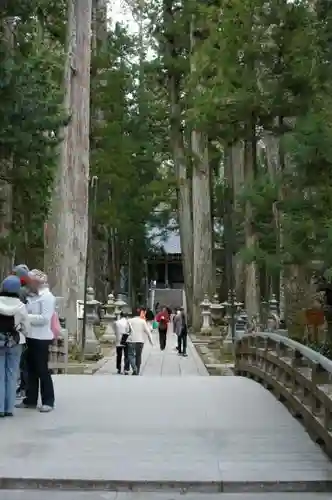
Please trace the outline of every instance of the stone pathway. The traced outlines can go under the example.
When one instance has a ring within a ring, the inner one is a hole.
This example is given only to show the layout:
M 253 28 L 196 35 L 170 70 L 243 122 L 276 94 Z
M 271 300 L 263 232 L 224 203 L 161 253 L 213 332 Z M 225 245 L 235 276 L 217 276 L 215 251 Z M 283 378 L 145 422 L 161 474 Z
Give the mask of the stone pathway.
M 167 491 L 188 489 L 195 493 L 244 492 L 250 484 L 255 493 L 268 488 L 278 491 L 283 488 L 314 492 L 318 486 L 332 489 L 332 464 L 317 445 L 312 442 L 303 428 L 271 394 L 254 381 L 239 377 L 177 376 L 146 376 L 136 377 L 93 375 L 60 375 L 54 377 L 57 405 L 56 410 L 48 415 L 32 410 L 19 410 L 14 418 L 0 421 L 0 487 L 5 488 L 48 486 L 65 489 L 66 485 L 81 489 L 132 489 L 142 491 Z M 168 356 L 173 356 L 171 347 Z
M 176 335 L 170 330 L 168 333 L 167 345 L 165 351 L 160 351 L 158 336 L 158 332 L 153 332 L 153 340 L 154 344 L 152 347 L 147 340 L 144 346 L 141 372 L 141 376 L 183 376 L 187 376 L 200 375 L 207 376 L 208 373 L 196 350 L 188 337 L 188 357 L 179 356 L 176 351 L 177 339 Z M 103 366 L 96 374 L 101 375 L 117 375 L 115 365 L 115 353 Z
M 19 491 L 10 491 L 0 491 L 0 500 L 46 500 L 75 500 L 331 500 L 331 494 L 319 493 L 321 494 L 307 493 L 280 493 L 232 494 L 208 494 L 191 493 L 187 494 L 179 493 L 140 493 L 94 492 L 71 492 Z
M 153 346 L 145 345 L 141 377 L 113 375 L 115 371 L 115 360 L 110 359 L 96 375 L 55 375 L 56 410 L 49 414 L 41 414 L 34 410 L 18 410 L 14 418 L 0 421 L 0 500 L 41 500 L 41 495 L 30 490 L 45 487 L 63 491 L 49 491 L 44 495 L 50 500 L 180 500 L 220 500 L 267 500 L 266 492 L 285 492 L 279 496 L 268 496 L 268 500 L 299 500 L 299 497 L 285 491 L 311 492 L 309 497 L 301 496 L 301 500 L 325 500 L 324 495 L 316 495 L 316 491 L 332 492 L 332 464 L 319 447 L 313 443 L 301 425 L 274 396 L 253 380 L 239 377 L 209 377 L 190 340 L 187 358 L 179 357 L 175 349 L 177 339 L 170 331 L 166 351 L 160 352 L 156 333 Z M 27 488 L 31 491 L 12 491 L 3 498 L 1 490 Z M 105 490 L 120 490 L 122 493 L 112 493 Z M 64 493 L 67 488 L 80 491 Z

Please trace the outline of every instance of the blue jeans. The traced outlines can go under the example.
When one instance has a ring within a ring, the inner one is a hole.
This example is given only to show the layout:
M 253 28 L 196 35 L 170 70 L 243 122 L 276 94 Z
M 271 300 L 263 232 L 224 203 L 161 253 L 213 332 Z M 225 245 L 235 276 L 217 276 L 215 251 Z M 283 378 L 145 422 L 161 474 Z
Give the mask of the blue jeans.
M 142 350 L 143 352 L 144 343 L 138 342 L 128 342 L 128 353 L 129 363 L 133 371 L 134 376 L 135 375 L 139 375 L 140 374 L 140 370 L 142 358 Z
M 16 399 L 16 391 L 19 372 L 19 366 L 22 349 L 22 345 L 16 345 L 12 347 L 6 347 L 0 348 L 0 413 L 11 413 L 13 412 Z

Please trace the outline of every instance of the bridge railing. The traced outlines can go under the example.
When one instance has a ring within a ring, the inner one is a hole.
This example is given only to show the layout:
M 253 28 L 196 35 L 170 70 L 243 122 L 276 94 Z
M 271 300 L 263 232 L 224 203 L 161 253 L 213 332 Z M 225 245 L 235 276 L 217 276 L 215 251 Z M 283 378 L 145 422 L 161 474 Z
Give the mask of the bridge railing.
M 236 344 L 235 353 L 235 371 L 237 375 L 248 376 L 260 382 L 268 389 L 272 391 L 279 400 L 285 403 L 295 417 L 302 419 L 307 430 L 314 440 L 324 447 L 327 453 L 332 457 L 332 361 L 309 348 L 286 337 L 271 333 L 257 333 L 243 336 Z

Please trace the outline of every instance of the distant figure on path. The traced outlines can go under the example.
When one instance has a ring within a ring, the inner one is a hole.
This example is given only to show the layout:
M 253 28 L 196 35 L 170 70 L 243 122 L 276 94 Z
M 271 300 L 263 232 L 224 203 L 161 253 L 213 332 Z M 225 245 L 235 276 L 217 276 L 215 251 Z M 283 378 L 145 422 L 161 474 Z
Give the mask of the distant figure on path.
M 130 326 L 127 318 L 128 314 L 122 311 L 120 314 L 120 318 L 115 323 L 116 345 L 116 363 L 117 373 L 120 374 L 122 373 L 122 358 L 124 358 L 124 374 L 127 375 L 129 374 L 130 364 L 129 366 L 128 347 L 128 342 L 124 345 L 121 344 L 121 340 L 124 335 L 129 334 L 130 330 Z
M 55 312 L 55 298 L 49 289 L 46 274 L 36 269 L 29 272 L 29 288 L 33 294 L 28 296 L 27 310 L 28 308 L 30 326 L 27 338 L 28 387 L 26 393 L 26 397 L 15 407 L 22 408 L 37 408 L 39 389 L 40 389 L 42 405 L 39 412 L 46 413 L 52 411 L 54 407 L 54 389 L 52 379 L 48 365 L 49 355 L 49 348 L 53 340 L 53 333 L 51 327 L 51 323 L 52 317 Z
M 132 375 L 140 375 L 140 370 L 142 358 L 142 353 L 144 345 L 145 340 L 147 337 L 151 345 L 153 345 L 153 343 L 150 329 L 145 319 L 141 318 L 139 309 L 133 309 L 133 317 L 128 320 L 131 330 L 127 341 L 128 347 L 129 362 L 132 369 Z
M 159 341 L 160 345 L 160 349 L 163 351 L 166 347 L 167 337 L 167 333 L 169 321 L 169 315 L 167 307 L 163 307 L 162 311 L 156 315 L 156 320 L 158 323 Z
M 177 334 L 178 338 L 178 351 L 179 355 L 183 355 L 181 356 L 187 357 L 187 342 L 188 330 L 186 318 L 185 313 L 183 308 L 181 308 L 177 313 L 175 320 L 176 324 L 176 328 L 175 333 Z
M 28 332 L 29 325 L 27 309 L 20 299 L 21 282 L 17 276 L 8 276 L 2 283 L 0 294 L 0 417 L 12 417 L 15 403 L 17 383 L 19 372 L 20 359 L 22 351 L 22 347 L 25 343 L 25 336 Z

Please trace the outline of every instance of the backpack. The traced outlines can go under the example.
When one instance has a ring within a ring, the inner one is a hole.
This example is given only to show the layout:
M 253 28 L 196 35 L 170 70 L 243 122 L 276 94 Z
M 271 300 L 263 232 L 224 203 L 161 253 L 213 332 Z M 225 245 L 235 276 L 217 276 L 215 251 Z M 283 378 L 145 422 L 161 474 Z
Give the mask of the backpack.
M 59 319 L 57 312 L 54 312 L 51 318 L 51 320 L 50 327 L 53 334 L 54 339 L 56 339 L 60 336 L 61 332 L 61 327 Z
M 9 316 L 5 316 L 7 315 L 0 314 L 0 348 L 7 347 L 12 347 L 20 343 L 20 335 L 18 329 L 15 325 L 15 315 Z
M 167 321 L 164 319 L 160 319 L 159 324 L 159 330 L 163 331 L 167 331 L 167 326 L 168 328 Z

